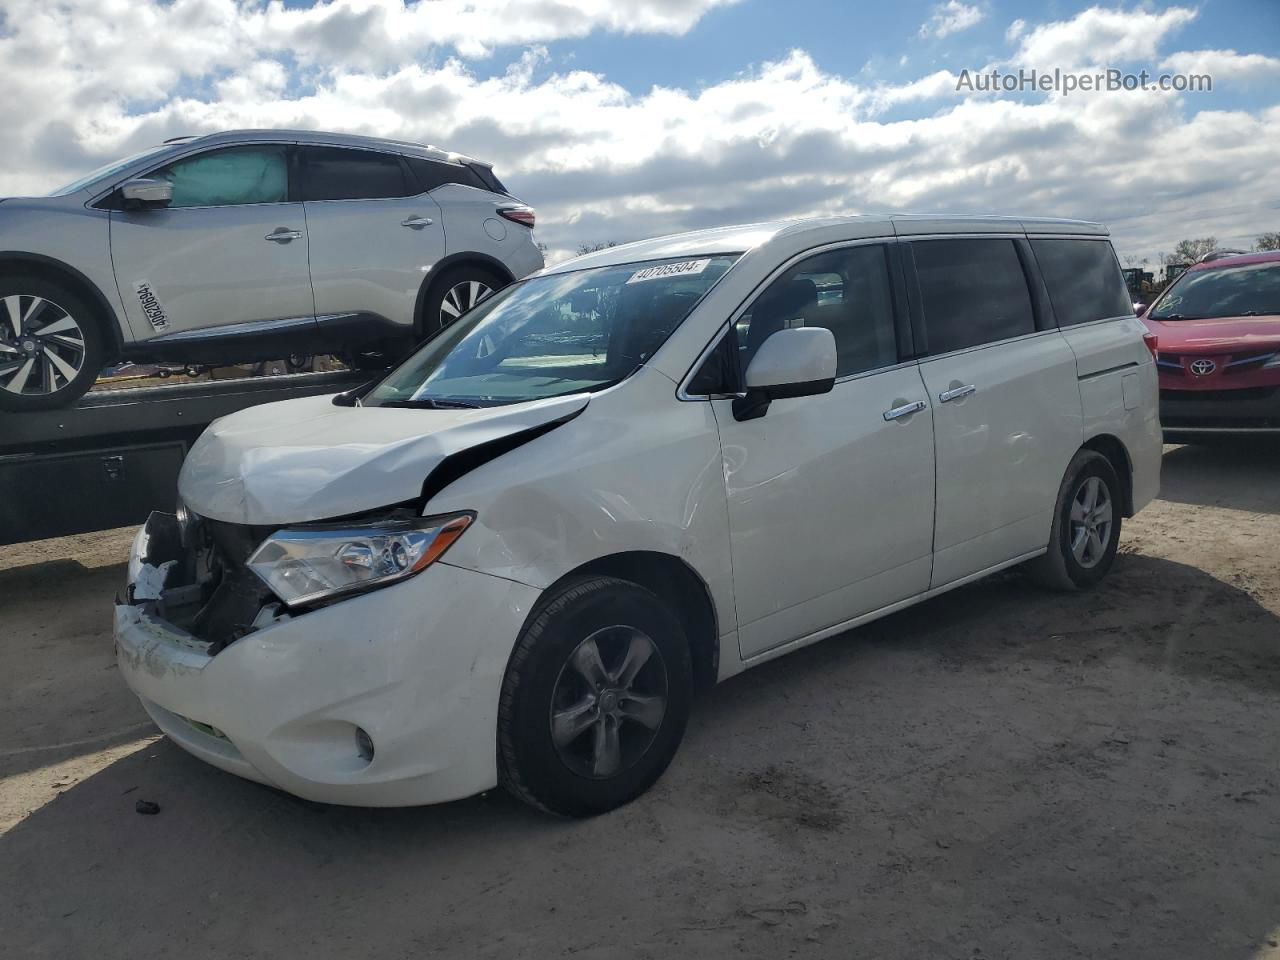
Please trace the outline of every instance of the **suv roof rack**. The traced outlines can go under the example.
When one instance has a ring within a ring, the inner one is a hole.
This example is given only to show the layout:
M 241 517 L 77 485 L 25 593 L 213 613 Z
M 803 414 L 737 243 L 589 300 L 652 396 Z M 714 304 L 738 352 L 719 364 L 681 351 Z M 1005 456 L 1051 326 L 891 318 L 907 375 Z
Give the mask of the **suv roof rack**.
M 1203 263 L 1212 262 L 1226 257 L 1244 255 L 1249 252 L 1236 249 L 1218 249 L 1205 254 L 1196 262 Z

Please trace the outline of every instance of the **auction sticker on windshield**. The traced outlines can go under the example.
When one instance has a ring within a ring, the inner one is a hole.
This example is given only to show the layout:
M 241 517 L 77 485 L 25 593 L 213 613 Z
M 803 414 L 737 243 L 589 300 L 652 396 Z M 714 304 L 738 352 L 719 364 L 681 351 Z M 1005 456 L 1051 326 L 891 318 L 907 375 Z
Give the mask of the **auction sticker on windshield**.
M 695 275 L 704 271 L 711 259 L 700 259 L 675 263 L 663 264 L 642 269 L 634 273 L 625 283 L 629 284 L 672 276 Z

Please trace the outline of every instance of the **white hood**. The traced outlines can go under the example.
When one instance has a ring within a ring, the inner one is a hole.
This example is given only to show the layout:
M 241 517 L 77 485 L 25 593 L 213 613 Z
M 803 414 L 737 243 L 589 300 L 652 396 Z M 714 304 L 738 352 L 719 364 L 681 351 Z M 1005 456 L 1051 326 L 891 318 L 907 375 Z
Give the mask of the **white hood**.
M 588 395 L 578 395 L 482 409 L 445 410 L 334 406 L 331 396 L 306 397 L 249 408 L 215 421 L 194 444 L 181 469 L 178 488 L 184 502 L 197 514 L 226 522 L 269 525 L 324 520 L 415 499 L 433 468 L 451 454 L 576 414 L 589 403 Z

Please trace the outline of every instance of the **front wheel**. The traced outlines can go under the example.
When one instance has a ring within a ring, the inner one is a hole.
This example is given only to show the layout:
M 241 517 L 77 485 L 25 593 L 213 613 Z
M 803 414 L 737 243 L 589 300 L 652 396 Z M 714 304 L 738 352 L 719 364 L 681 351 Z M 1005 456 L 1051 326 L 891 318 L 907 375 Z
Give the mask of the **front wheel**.
M 1055 519 L 1048 549 L 1044 555 L 1028 563 L 1027 572 L 1038 582 L 1053 589 L 1073 591 L 1092 587 L 1105 576 L 1113 564 L 1118 547 L 1122 523 L 1119 479 L 1107 458 L 1092 450 L 1081 450 L 1074 457 L 1065 474 L 1056 503 Z
M 683 736 L 692 698 L 692 672 L 688 642 L 679 619 L 658 596 L 637 584 L 611 577 L 594 577 L 569 583 L 540 607 L 521 635 L 506 671 L 499 704 L 498 754 L 501 783 L 514 795 L 536 807 L 564 816 L 591 816 L 622 806 L 648 789 L 666 769 Z
M 95 314 L 81 298 L 59 285 L 40 279 L 12 275 L 0 277 L 0 410 L 25 411 L 54 409 L 72 404 L 90 388 L 101 370 L 104 351 L 103 337 Z

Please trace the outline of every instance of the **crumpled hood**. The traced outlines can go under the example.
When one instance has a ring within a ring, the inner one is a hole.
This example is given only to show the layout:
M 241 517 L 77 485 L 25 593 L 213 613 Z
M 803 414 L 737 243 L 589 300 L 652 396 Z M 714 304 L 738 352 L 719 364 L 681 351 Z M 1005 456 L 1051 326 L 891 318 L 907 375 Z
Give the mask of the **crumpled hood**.
M 331 396 L 307 397 L 252 407 L 215 421 L 197 440 L 182 466 L 178 489 L 185 504 L 197 514 L 220 521 L 268 525 L 324 520 L 411 500 L 421 493 L 424 480 L 444 458 L 474 446 L 578 414 L 590 400 L 585 394 L 479 409 L 444 410 L 334 406 Z

